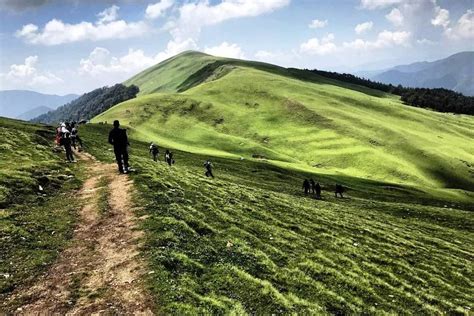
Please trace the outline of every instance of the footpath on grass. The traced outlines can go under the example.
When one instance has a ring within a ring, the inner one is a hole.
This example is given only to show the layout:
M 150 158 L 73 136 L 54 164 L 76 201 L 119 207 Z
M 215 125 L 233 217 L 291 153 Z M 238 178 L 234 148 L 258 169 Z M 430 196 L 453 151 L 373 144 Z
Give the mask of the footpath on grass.
M 139 248 L 143 233 L 137 229 L 137 220 L 131 199 L 133 184 L 126 175 L 118 175 L 115 164 L 105 164 L 98 161 L 90 154 L 82 153 L 78 155 L 81 163 L 86 164 L 88 177 L 82 188 L 78 193 L 84 204 L 79 213 L 78 223 L 69 247 L 62 252 L 58 259 L 47 271 L 32 284 L 21 287 L 14 292 L 5 303 L 6 309 L 18 314 L 84 314 L 108 313 L 152 315 L 153 303 L 142 282 L 142 276 L 146 273 L 145 266 L 139 255 Z

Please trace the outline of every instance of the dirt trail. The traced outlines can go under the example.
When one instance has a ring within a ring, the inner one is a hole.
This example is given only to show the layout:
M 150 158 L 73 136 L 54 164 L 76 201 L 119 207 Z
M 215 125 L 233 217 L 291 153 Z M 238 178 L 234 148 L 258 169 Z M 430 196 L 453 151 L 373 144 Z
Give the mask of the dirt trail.
M 79 193 L 85 203 L 80 212 L 79 222 L 74 232 L 73 240 L 70 247 L 64 250 L 56 262 L 35 284 L 28 288 L 19 289 L 10 299 L 25 303 L 14 312 L 20 314 L 72 314 L 79 315 L 102 314 L 119 314 L 152 315 L 152 301 L 141 283 L 141 278 L 146 271 L 138 255 L 138 249 L 142 232 L 136 229 L 136 220 L 131 199 L 132 183 L 126 175 L 118 175 L 116 165 L 100 163 L 91 156 L 84 153 L 79 155 L 81 163 L 87 164 L 88 177 Z

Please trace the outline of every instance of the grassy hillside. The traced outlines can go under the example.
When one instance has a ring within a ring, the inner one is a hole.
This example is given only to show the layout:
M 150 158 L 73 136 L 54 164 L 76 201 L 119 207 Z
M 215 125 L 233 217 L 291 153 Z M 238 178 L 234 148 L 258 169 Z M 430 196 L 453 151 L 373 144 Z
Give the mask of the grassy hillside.
M 10 119 L 0 118 L 0 254 L 0 301 L 3 293 L 8 293 L 16 286 L 31 279 L 44 269 L 47 264 L 53 261 L 72 233 L 72 227 L 75 220 L 75 211 L 78 206 L 70 192 L 79 187 L 81 183 L 78 178 L 81 174 L 79 167 L 69 168 L 64 161 L 63 153 L 53 153 L 52 148 L 52 141 L 54 137 L 54 128 L 40 125 L 26 123 Z
M 209 156 L 175 151 L 176 164 L 171 167 L 163 163 L 153 162 L 148 153 L 148 144 L 137 140 L 141 133 L 130 128 L 131 162 L 137 172 L 131 174 L 137 189 L 135 201 L 140 208 L 139 215 L 144 217 L 145 244 L 142 250 L 149 263 L 148 284 L 154 296 L 158 312 L 171 315 L 222 314 L 230 315 L 323 314 L 468 314 L 472 306 L 473 288 L 472 253 L 474 219 L 472 211 L 463 210 L 461 204 L 442 202 L 413 188 L 342 176 L 316 175 L 279 167 L 260 161 L 213 158 L 215 179 L 205 178 L 203 163 Z M 112 162 L 114 158 L 106 141 L 110 125 L 86 125 L 82 131 L 88 149 L 101 160 Z M 300 188 L 303 178 L 312 176 L 323 185 L 323 201 L 303 196 Z M 334 183 L 343 183 L 350 188 L 344 200 L 333 197 Z
M 265 64 L 217 58 L 203 54 L 192 52 L 182 54 L 139 74 L 126 83 L 140 86 L 142 96 L 116 106 L 95 118 L 94 122 L 120 120 L 123 124 L 133 127 L 140 139 L 146 141 L 156 141 L 161 145 L 215 156 L 251 159 L 264 158 L 279 166 L 319 173 L 344 175 L 417 186 L 425 190 L 447 189 L 440 193 L 462 199 L 471 194 L 462 190 L 474 191 L 474 148 L 471 143 L 474 136 L 474 118 L 469 116 L 445 114 L 404 106 L 397 97 L 372 90 L 329 80 L 308 73 Z M 181 93 L 163 93 L 183 90 Z M 146 94 L 157 91 L 161 93 Z

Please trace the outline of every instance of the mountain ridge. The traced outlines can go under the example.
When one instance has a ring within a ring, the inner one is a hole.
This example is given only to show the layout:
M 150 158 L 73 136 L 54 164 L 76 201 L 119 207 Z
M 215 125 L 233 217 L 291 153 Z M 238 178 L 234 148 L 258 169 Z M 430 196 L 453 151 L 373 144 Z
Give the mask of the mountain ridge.
M 474 80 L 472 75 L 474 72 L 474 51 L 466 51 L 454 54 L 445 58 L 429 62 L 426 61 L 396 66 L 373 76 L 370 79 L 384 83 L 390 83 L 396 85 L 400 84 L 406 87 L 431 88 L 444 88 L 456 91 L 469 96 L 474 96 Z
M 0 116 L 3 116 L 12 118 L 16 118 L 36 108 L 43 107 L 54 109 L 79 97 L 79 95 L 73 94 L 62 95 L 48 94 L 44 94 L 39 92 L 28 90 L 0 90 Z

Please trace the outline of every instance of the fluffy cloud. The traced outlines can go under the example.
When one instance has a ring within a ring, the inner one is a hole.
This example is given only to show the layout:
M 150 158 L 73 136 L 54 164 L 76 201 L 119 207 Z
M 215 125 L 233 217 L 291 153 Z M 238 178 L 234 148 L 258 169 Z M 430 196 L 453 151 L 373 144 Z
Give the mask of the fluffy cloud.
M 334 43 L 334 34 L 329 34 L 320 40 L 317 38 L 312 38 L 305 42 L 300 45 L 300 51 L 303 53 L 313 55 L 325 55 L 333 53 L 337 50 L 337 46 Z
M 402 2 L 402 0 L 361 0 L 361 7 L 367 9 L 371 9 L 369 10 L 383 8 Z
M 144 22 L 128 23 L 123 20 L 117 20 L 119 7 L 113 6 L 98 14 L 99 19 L 96 23 L 82 22 L 75 24 L 71 24 L 65 23 L 55 18 L 47 23 L 41 31 L 38 26 L 31 24 L 24 25 L 21 29 L 16 32 L 16 36 L 23 39 L 28 43 L 32 44 L 53 45 L 89 40 L 96 41 L 110 39 L 120 39 L 141 36 L 148 31 L 148 26 Z
M 162 0 L 154 4 L 151 4 L 147 6 L 145 14 L 146 18 L 151 19 L 155 19 L 159 17 L 163 16 L 166 11 L 173 6 L 174 2 L 174 0 Z
M 105 23 L 115 21 L 118 17 L 118 13 L 119 7 L 115 5 L 114 5 L 110 7 L 101 12 L 97 15 L 99 18 L 98 23 Z
M 449 11 L 445 9 L 443 9 L 438 6 L 438 7 L 435 8 L 436 14 L 435 18 L 432 19 L 431 22 L 434 26 L 442 26 L 443 28 L 447 28 L 450 22 L 449 15 Z
M 165 50 L 159 54 L 160 58 L 165 59 L 185 50 L 197 48 L 197 41 L 203 27 L 218 24 L 231 19 L 247 17 L 253 17 L 272 12 L 289 4 L 291 0 L 223 0 L 219 3 L 213 4 L 208 0 L 202 0 L 195 2 L 185 2 L 178 10 L 179 14 L 176 19 L 172 19 L 165 25 L 164 29 L 169 31 L 172 37 Z
M 24 64 L 12 64 L 8 73 L 4 74 L 0 74 L 0 78 L 2 82 L 2 89 L 12 88 L 33 89 L 39 89 L 56 84 L 61 83 L 62 79 L 55 75 L 49 72 L 44 72 L 37 69 L 38 61 L 38 56 L 30 56 L 25 59 Z
M 449 38 L 457 40 L 462 39 L 474 39 L 474 11 L 469 9 L 460 18 L 454 26 L 446 29 L 445 33 Z
M 159 62 L 164 60 L 184 51 L 189 50 L 194 50 L 198 49 L 198 46 L 194 39 L 190 38 L 186 38 L 188 39 L 176 41 L 178 40 L 173 40 L 169 41 L 165 50 L 157 54 L 156 59 Z
M 328 20 L 324 20 L 324 21 L 316 19 L 315 20 L 311 20 L 313 21 L 307 26 L 310 28 L 314 29 L 318 28 L 322 28 L 328 25 Z
M 387 47 L 400 46 L 408 46 L 411 35 L 409 32 L 402 31 L 394 32 L 385 30 L 379 33 L 375 41 L 365 41 L 361 39 L 357 39 L 351 42 L 344 42 L 343 45 L 345 48 L 356 49 L 378 49 Z
M 372 29 L 373 25 L 373 22 L 371 21 L 367 21 L 369 22 L 360 23 L 362 24 L 357 24 L 355 28 L 355 32 L 358 34 L 361 34 L 368 31 Z
M 140 71 L 145 69 L 157 63 L 157 57 L 146 56 L 142 50 L 138 50 L 130 49 L 126 55 L 119 57 L 113 57 L 108 49 L 97 47 L 89 54 L 89 57 L 85 59 L 81 59 L 78 72 L 81 75 L 100 76 L 106 74 L 108 78 L 113 78 L 114 82 L 124 80 Z M 114 76 L 110 76 L 110 74 L 114 74 Z
M 397 8 L 393 8 L 390 12 L 389 14 L 385 15 L 385 18 L 389 21 L 395 26 L 402 26 L 404 21 L 404 17 L 400 10 Z
M 186 3 L 179 8 L 179 16 L 177 20 L 169 24 L 168 27 L 175 40 L 181 40 L 189 38 L 195 39 L 199 34 L 203 26 L 214 25 L 231 19 L 245 17 L 253 17 L 268 13 L 285 6 L 289 4 L 291 0 L 262 0 L 258 1 L 252 0 L 225 0 L 215 5 L 211 5 L 209 0 L 205 0 L 194 3 Z
M 226 42 L 224 42 L 220 44 L 220 45 L 208 48 L 207 46 L 204 51 L 204 52 L 211 55 L 224 57 L 233 58 L 244 59 L 245 55 L 240 47 L 236 44 L 230 44 Z

